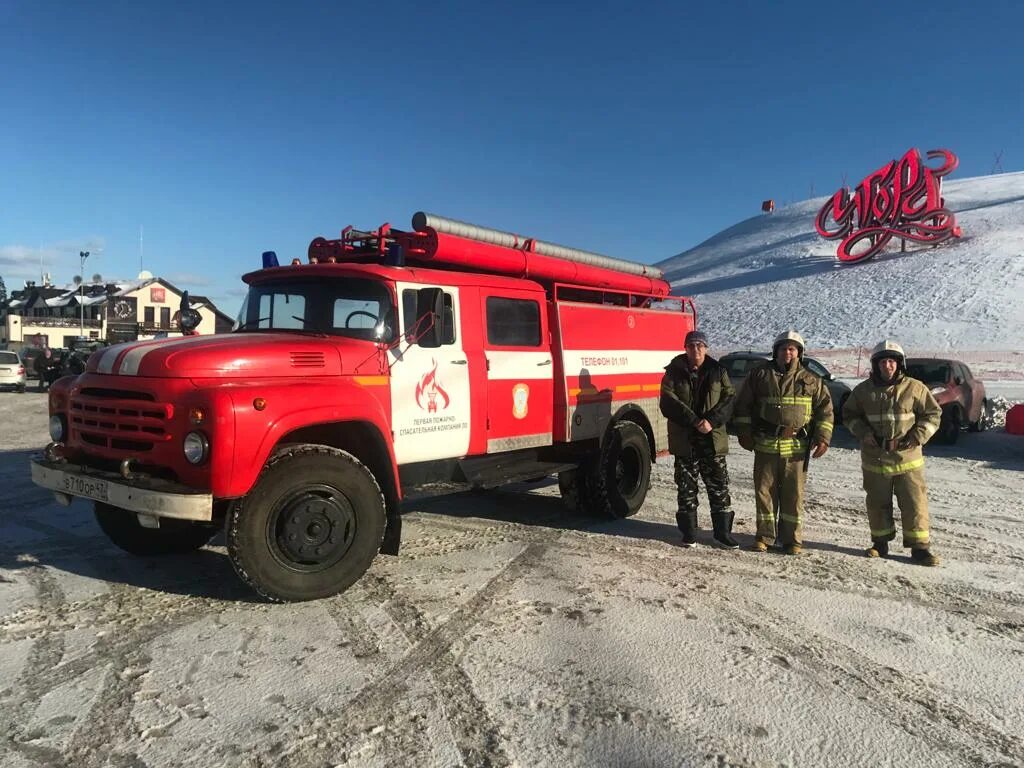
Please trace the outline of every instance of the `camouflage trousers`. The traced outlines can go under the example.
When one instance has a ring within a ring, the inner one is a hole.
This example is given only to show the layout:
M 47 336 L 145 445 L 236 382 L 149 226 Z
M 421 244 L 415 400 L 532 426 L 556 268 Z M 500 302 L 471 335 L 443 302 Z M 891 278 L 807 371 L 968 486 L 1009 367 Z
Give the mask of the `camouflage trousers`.
M 896 533 L 894 519 L 893 496 L 897 500 L 902 518 L 903 544 L 904 548 L 927 548 L 929 544 L 929 519 L 926 486 L 923 469 L 918 469 L 898 475 L 888 475 L 863 471 L 863 486 L 866 493 L 866 503 L 872 541 L 889 541 L 894 540 Z
M 702 479 L 707 492 L 712 515 L 730 512 L 731 502 L 726 455 L 716 455 L 712 445 L 704 445 L 702 441 L 695 441 L 690 457 L 675 456 L 674 476 L 677 487 L 677 500 L 678 504 L 677 521 L 682 529 L 681 517 L 688 517 L 696 523 L 696 514 L 698 507 L 699 479 Z
M 802 517 L 805 476 L 803 469 L 803 456 L 789 456 L 757 451 L 755 455 L 753 473 L 755 490 L 757 539 L 770 546 L 777 540 L 780 545 L 802 544 Z

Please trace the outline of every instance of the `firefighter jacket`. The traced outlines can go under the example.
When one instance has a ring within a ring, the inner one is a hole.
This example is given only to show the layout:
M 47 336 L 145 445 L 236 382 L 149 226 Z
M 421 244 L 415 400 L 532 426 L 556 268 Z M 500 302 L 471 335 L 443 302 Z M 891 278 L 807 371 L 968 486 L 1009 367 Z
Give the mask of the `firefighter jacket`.
M 773 360 L 751 370 L 737 396 L 733 423 L 739 435 L 753 437 L 755 451 L 790 457 L 804 454 L 811 443 L 820 442 L 829 445 L 833 429 L 833 409 L 830 394 L 823 380 L 803 367 L 800 360 L 796 358 L 786 370 L 780 370 Z
M 686 353 L 674 357 L 667 367 L 661 383 L 660 410 L 668 421 L 668 442 L 671 454 L 690 458 L 694 439 L 711 437 L 716 455 L 725 455 L 728 451 L 728 438 L 725 426 L 731 415 L 735 393 L 725 368 L 710 356 L 706 356 L 701 366 L 695 371 L 691 371 Z M 704 418 L 714 427 L 708 437 L 696 431 L 696 424 Z
M 942 412 L 927 386 L 913 378 L 899 372 L 892 383 L 883 383 L 873 376 L 857 385 L 847 400 L 843 410 L 844 423 L 861 444 L 862 467 L 864 471 L 885 475 L 897 475 L 923 468 L 924 460 L 921 446 L 927 442 L 939 428 Z M 869 435 L 873 435 L 878 446 L 864 446 L 863 441 Z

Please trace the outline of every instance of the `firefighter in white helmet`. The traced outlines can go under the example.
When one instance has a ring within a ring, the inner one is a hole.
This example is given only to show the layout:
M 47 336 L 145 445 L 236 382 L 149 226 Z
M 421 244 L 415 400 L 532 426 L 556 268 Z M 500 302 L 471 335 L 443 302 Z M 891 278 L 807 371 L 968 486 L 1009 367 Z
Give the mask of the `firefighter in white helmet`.
M 757 524 L 757 536 L 752 549 L 762 552 L 777 541 L 785 553 L 795 555 L 801 553 L 803 496 L 808 456 L 819 458 L 827 451 L 833 431 L 833 411 L 831 397 L 823 380 L 803 367 L 804 340 L 796 331 L 780 333 L 773 344 L 773 359 L 755 368 L 747 377 L 737 396 L 733 420 L 742 448 L 755 451 L 754 477 Z
M 929 566 L 938 565 L 938 559 L 930 550 L 927 498 L 922 447 L 938 430 L 942 412 L 927 386 L 907 375 L 903 349 L 894 341 L 884 340 L 871 351 L 871 376 L 854 388 L 843 409 L 844 422 L 861 446 L 863 480 L 872 544 L 865 552 L 870 557 L 888 556 L 888 543 L 895 538 L 893 496 L 898 502 L 902 519 L 903 547 L 911 549 L 912 561 Z

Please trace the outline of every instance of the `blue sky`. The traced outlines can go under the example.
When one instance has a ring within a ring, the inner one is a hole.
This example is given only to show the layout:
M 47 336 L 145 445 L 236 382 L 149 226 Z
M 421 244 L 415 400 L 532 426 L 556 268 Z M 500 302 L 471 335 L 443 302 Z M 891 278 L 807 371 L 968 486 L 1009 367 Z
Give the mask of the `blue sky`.
M 102 250 L 85 268 L 109 278 L 132 278 L 140 270 L 139 232 L 144 227 L 143 267 L 197 294 L 210 295 L 231 315 L 240 303 L 242 273 L 259 266 L 261 250 L 275 249 L 283 259 L 303 255 L 314 235 L 333 236 L 347 224 L 370 229 L 385 221 L 404 229 L 419 209 L 644 263 L 661 261 L 756 213 L 764 197 L 784 203 L 833 192 L 845 177 L 851 184 L 910 147 L 954 149 L 962 161 L 954 179 L 988 174 L 1000 150 L 1005 171 L 1024 170 L 1024 54 L 1020 45 L 1024 5 L 1018 2 L 897 4 L 724 2 L 718 3 L 72 3 L 0 0 L 0 270 L 9 290 L 38 275 L 40 259 L 58 284 L 71 281 L 81 249 Z

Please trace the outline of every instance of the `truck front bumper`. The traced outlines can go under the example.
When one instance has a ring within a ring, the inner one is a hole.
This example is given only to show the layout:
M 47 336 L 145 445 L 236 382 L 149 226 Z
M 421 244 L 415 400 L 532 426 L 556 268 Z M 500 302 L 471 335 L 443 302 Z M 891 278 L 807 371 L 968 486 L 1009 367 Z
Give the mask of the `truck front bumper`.
M 127 481 L 119 474 L 92 469 L 66 461 L 52 460 L 38 456 L 31 459 L 32 480 L 38 485 L 54 491 L 59 501 L 67 502 L 68 497 L 77 497 L 100 501 L 113 506 L 145 515 L 197 521 L 212 521 L 213 496 L 207 493 L 199 493 L 177 483 L 138 475 Z

